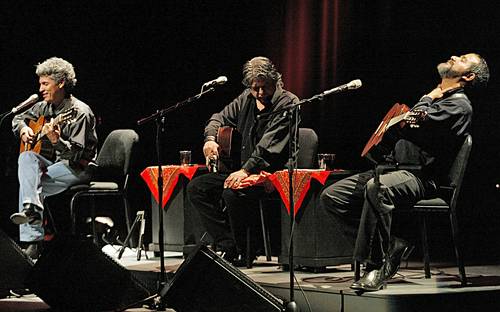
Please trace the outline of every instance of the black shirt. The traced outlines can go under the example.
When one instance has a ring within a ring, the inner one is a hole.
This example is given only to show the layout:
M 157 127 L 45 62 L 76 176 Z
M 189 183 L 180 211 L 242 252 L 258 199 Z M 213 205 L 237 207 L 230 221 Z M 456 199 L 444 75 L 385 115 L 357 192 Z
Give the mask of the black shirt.
M 42 115 L 48 118 L 57 116 L 73 108 L 76 109 L 76 114 L 71 121 L 60 126 L 61 134 L 58 143 L 52 146 L 55 150 L 55 161 L 65 161 L 72 167 L 76 169 L 80 169 L 85 166 L 88 162 L 96 160 L 98 142 L 95 128 L 96 124 L 95 117 L 89 106 L 75 97 L 71 96 L 65 99 L 56 109 L 50 104 L 44 101 L 36 103 L 33 107 L 22 113 L 15 116 L 12 121 L 12 129 L 15 135 L 19 136 L 20 130 L 24 127 L 31 121 L 37 121 Z
M 241 156 L 241 168 L 246 170 L 251 173 L 259 173 L 262 169 L 271 172 L 285 168 L 288 157 L 289 123 L 289 118 L 282 113 L 268 116 L 258 120 L 256 116 L 263 113 L 275 111 L 283 107 L 300 101 L 294 94 L 279 87 L 278 86 L 271 100 L 271 104 L 261 111 L 257 110 L 256 99 L 250 94 L 250 89 L 246 89 L 220 112 L 212 115 L 205 128 L 205 136 L 217 136 L 217 131 L 220 126 L 230 126 L 236 128 L 242 137 Z
M 412 110 L 416 109 L 426 111 L 427 115 L 424 121 L 420 123 L 419 128 L 415 128 L 406 127 L 404 132 L 405 138 L 397 141 L 393 152 L 393 158 L 397 163 L 404 164 L 414 164 L 423 166 L 423 173 L 425 178 L 432 179 L 439 183 L 448 183 L 448 179 L 447 175 L 459 149 L 463 143 L 466 135 L 470 132 L 473 111 L 470 100 L 465 94 L 463 89 L 456 89 L 445 94 L 442 98 L 434 100 L 427 96 L 422 97 Z

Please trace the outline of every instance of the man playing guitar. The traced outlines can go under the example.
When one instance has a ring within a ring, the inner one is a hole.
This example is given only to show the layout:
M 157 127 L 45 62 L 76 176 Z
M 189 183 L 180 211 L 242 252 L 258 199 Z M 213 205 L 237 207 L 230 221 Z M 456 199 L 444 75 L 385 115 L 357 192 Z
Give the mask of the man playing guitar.
M 360 280 L 353 283 L 351 288 L 363 291 L 375 291 L 381 289 L 387 280 L 393 277 L 398 270 L 401 259 L 409 249 L 408 243 L 391 235 L 392 210 L 396 208 L 412 207 L 419 200 L 431 197 L 435 194 L 438 185 L 448 183 L 448 173 L 457 152 L 471 128 L 472 114 L 472 105 L 465 93 L 465 88 L 485 84 L 489 78 L 489 71 L 486 63 L 482 57 L 474 52 L 460 56 L 452 56 L 449 60 L 438 65 L 437 70 L 441 78 L 439 85 L 423 96 L 411 110 L 423 112 L 424 118 L 406 118 L 405 121 L 420 125 L 416 127 L 404 127 L 402 131 L 403 137 L 397 140 L 389 153 L 384 157 L 384 161 L 394 164 L 418 166 L 421 170 L 396 170 L 379 175 L 380 184 L 374 181 L 375 171 L 371 170 L 344 179 L 326 188 L 320 196 L 321 204 L 339 224 L 346 224 L 346 233 L 357 233 L 354 251 L 354 259 L 364 264 L 364 275 Z
M 97 136 L 95 130 L 95 117 L 90 107 L 71 95 L 76 83 L 75 73 L 72 64 L 60 58 L 53 57 L 37 65 L 36 73 L 39 77 L 39 91 L 43 97 L 43 101 L 36 103 L 28 110 L 15 116 L 12 122 L 12 127 L 14 134 L 20 137 L 24 146 L 30 146 L 40 140 L 46 140 L 50 151 L 44 156 L 29 148 L 22 149 L 18 162 L 18 177 L 20 186 L 19 195 L 19 211 L 11 216 L 12 222 L 20 225 L 20 241 L 28 245 L 26 252 L 30 257 L 37 258 L 39 251 L 40 243 L 44 238 L 44 230 L 42 226 L 43 201 L 45 197 L 59 193 L 63 191 L 72 185 L 84 182 L 91 178 L 87 170 L 88 164 L 96 159 L 97 147 Z M 37 121 L 51 121 L 40 125 L 42 136 L 38 135 L 29 125 L 37 124 Z
M 243 83 L 246 89 L 220 112 L 212 115 L 205 128 L 205 143 L 203 149 L 208 164 L 213 157 L 220 157 L 220 146 L 215 140 L 220 128 L 226 126 L 234 127 L 241 135 L 241 159 L 230 172 L 211 173 L 194 178 L 188 185 L 187 196 L 190 206 L 198 210 L 205 227 L 215 242 L 215 248 L 224 253 L 225 259 L 236 265 L 243 265 L 245 258 L 245 239 L 246 227 L 256 223 L 258 201 L 266 195 L 264 187 L 243 187 L 247 178 L 252 174 L 258 174 L 263 170 L 270 172 L 283 169 L 287 161 L 288 127 L 290 122 L 287 117 L 277 114 L 263 118 L 255 118 L 260 114 L 277 110 L 289 104 L 298 102 L 298 98 L 290 92 L 283 89 L 281 75 L 268 58 L 256 57 L 244 63 L 243 72 Z M 255 249 L 251 248 L 249 257 L 253 261 Z M 226 209 L 220 206 L 223 198 Z

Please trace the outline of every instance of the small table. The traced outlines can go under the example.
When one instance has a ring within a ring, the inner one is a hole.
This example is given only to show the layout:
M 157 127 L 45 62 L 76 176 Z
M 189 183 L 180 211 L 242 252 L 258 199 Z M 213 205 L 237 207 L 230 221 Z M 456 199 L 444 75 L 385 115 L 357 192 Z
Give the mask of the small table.
M 187 184 L 195 175 L 208 172 L 205 165 L 191 165 L 187 166 L 175 165 L 162 166 L 163 188 L 162 205 L 163 203 L 164 233 L 164 249 L 170 251 L 183 251 L 185 244 L 195 244 L 203 232 L 203 228 L 198 215 L 189 210 L 185 204 L 185 200 L 186 196 L 185 192 Z M 152 243 L 150 247 L 154 252 L 159 252 L 159 239 L 158 235 L 159 229 L 158 200 L 159 196 L 157 180 L 158 178 L 158 166 L 151 166 L 144 169 L 140 174 L 147 185 L 152 194 L 151 198 L 152 234 Z
M 309 267 L 318 272 L 323 270 L 326 266 L 351 263 L 355 238 L 344 231 L 344 227 L 340 224 L 336 224 L 324 209 L 318 208 L 319 196 L 324 188 L 343 178 L 351 175 L 355 172 L 344 170 L 322 171 L 314 170 L 298 169 L 294 175 L 295 210 L 294 249 L 294 264 Z M 289 264 L 289 256 L 288 252 L 290 235 L 290 222 L 288 201 L 288 172 L 276 172 L 271 178 L 277 190 L 283 189 L 287 191 L 280 194 L 284 203 L 281 212 L 281 252 L 278 258 L 278 262 L 286 265 Z

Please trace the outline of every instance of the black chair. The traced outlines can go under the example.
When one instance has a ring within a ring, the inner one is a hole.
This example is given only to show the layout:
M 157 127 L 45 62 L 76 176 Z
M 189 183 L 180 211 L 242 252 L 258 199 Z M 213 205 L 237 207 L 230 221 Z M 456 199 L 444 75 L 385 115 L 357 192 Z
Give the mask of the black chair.
M 97 236 L 95 224 L 96 211 L 95 202 L 95 197 L 99 196 L 103 197 L 105 196 L 120 197 L 123 202 L 127 231 L 131 230 L 129 205 L 127 193 L 129 178 L 129 170 L 134 147 L 139 140 L 139 136 L 134 130 L 128 129 L 120 129 L 113 131 L 107 136 L 98 154 L 97 161 L 97 166 L 95 170 L 94 180 L 88 184 L 76 185 L 71 187 L 69 191 L 74 193 L 71 199 L 70 208 L 70 212 L 72 227 L 72 233 L 76 235 L 76 227 L 78 210 L 76 205 L 79 199 L 83 197 L 91 197 L 90 214 L 94 241 L 97 245 Z
M 450 219 L 451 229 L 457 265 L 459 270 L 462 287 L 466 285 L 467 281 L 461 248 L 462 245 L 459 234 L 459 229 L 457 217 L 457 203 L 461 188 L 467 164 L 472 147 L 472 136 L 468 134 L 451 168 L 449 176 L 450 186 L 441 186 L 440 189 L 444 196 L 437 198 L 419 201 L 414 207 L 415 212 L 421 213 L 421 231 L 424 254 L 424 262 L 425 278 L 431 278 L 430 270 L 428 246 L 427 240 L 426 213 L 443 212 L 447 212 Z
M 317 168 L 317 161 L 316 157 L 318 148 L 318 137 L 314 130 L 309 128 L 299 128 L 299 136 L 298 140 L 299 146 L 299 150 L 297 156 L 297 168 L 304 169 L 310 169 Z M 270 232 L 267 226 L 266 221 L 264 207 L 264 201 L 280 200 L 278 196 L 274 198 L 263 199 L 259 201 L 259 207 L 264 248 L 267 261 L 271 261 L 271 253 Z M 249 254 L 250 242 L 250 233 L 248 228 L 247 230 L 247 255 Z M 251 267 L 251 261 L 254 259 L 247 259 L 247 267 Z
M 421 225 L 420 227 L 422 242 L 425 277 L 430 279 L 430 264 L 427 235 L 426 216 L 429 213 L 448 213 L 450 219 L 451 229 L 457 265 L 459 270 L 462 287 L 466 285 L 467 281 L 461 248 L 462 244 L 460 239 L 456 207 L 462 184 L 467 164 L 472 147 L 472 139 L 471 135 L 467 135 L 462 146 L 459 151 L 450 169 L 449 176 L 450 185 L 439 186 L 439 197 L 418 201 L 411 211 L 420 214 Z M 377 172 L 381 172 L 390 169 L 405 169 L 404 167 L 384 166 L 377 166 Z M 355 280 L 359 280 L 360 272 L 359 263 L 356 263 Z

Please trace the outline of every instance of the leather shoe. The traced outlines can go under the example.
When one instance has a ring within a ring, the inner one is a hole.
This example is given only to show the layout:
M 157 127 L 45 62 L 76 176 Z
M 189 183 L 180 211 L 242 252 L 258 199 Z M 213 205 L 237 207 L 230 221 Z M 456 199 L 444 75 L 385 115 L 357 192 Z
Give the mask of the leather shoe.
M 350 287 L 351 289 L 365 291 L 367 292 L 372 291 L 377 291 L 386 287 L 386 280 L 383 275 L 383 270 L 372 270 L 370 271 L 365 271 L 364 275 L 359 280 L 354 282 Z
M 241 253 L 242 254 L 238 253 L 236 248 L 223 252 L 222 257 L 225 260 L 232 264 L 233 266 L 238 267 L 244 267 L 251 268 L 253 265 L 253 261 L 256 259 L 255 255 L 251 255 L 247 258 L 245 254 Z
M 400 266 L 402 260 L 406 260 L 409 256 L 413 250 L 413 248 L 408 242 L 404 240 L 399 238 L 394 237 L 391 241 L 391 246 L 387 254 L 384 264 L 381 269 L 383 273 L 385 279 L 389 279 L 393 277 L 397 272 Z
M 21 212 L 15 213 L 10 216 L 10 218 L 13 223 L 18 225 L 28 223 L 31 225 L 41 225 L 42 223 L 42 216 L 39 208 L 32 204 L 25 204 L 23 209 Z

